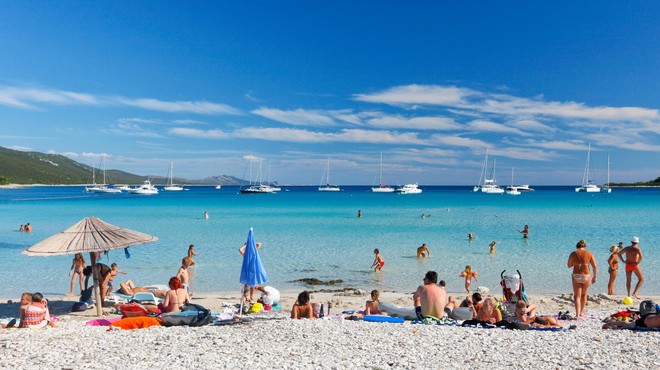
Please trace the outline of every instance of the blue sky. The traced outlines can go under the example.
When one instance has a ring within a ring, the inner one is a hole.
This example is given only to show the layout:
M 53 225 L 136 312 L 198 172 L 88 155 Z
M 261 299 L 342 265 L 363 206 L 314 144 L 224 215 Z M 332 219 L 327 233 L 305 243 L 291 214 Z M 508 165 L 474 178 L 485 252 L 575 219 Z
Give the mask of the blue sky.
M 271 179 L 290 184 L 319 184 L 328 156 L 331 162 L 332 181 L 341 184 L 374 184 L 378 176 L 379 156 L 383 153 L 383 181 L 393 184 L 413 183 L 446 185 L 473 184 L 478 181 L 486 148 L 497 161 L 497 176 L 501 184 L 509 184 L 511 167 L 515 167 L 516 183 L 576 185 L 581 181 L 588 143 L 592 144 L 592 159 L 597 183 L 605 182 L 607 153 L 611 152 L 611 179 L 615 182 L 650 180 L 660 176 L 660 41 L 660 4 L 653 2 L 455 2 L 418 2 L 413 5 L 392 1 L 332 2 L 259 2 L 251 3 L 206 1 L 112 2 L 4 2 L 0 13 L 0 146 L 62 154 L 89 165 L 105 152 L 108 167 L 145 175 L 166 175 L 170 160 L 174 161 L 175 175 L 193 179 L 222 174 L 244 177 L 248 157 L 260 158 L 271 170 Z

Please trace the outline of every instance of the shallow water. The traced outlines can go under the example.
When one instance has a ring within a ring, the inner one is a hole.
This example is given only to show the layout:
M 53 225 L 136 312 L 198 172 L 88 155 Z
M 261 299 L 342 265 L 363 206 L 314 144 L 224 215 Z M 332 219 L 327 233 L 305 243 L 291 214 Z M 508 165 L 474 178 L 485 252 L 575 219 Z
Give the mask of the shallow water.
M 198 263 L 194 270 L 194 289 L 198 291 L 238 291 L 241 260 L 238 249 L 245 241 L 250 227 L 254 228 L 256 240 L 264 242 L 260 255 L 270 279 L 270 284 L 282 289 L 307 289 L 292 280 L 313 276 L 322 280 L 343 279 L 346 285 L 370 289 L 413 291 L 427 270 L 437 270 L 450 291 L 461 291 L 464 282 L 458 276 L 467 264 L 480 273 L 472 288 L 483 285 L 498 293 L 501 272 L 520 270 L 528 293 L 554 293 L 571 291 L 569 270 L 565 262 L 579 239 L 585 239 L 600 266 L 599 279 L 592 291 L 606 292 L 608 247 L 622 240 L 626 246 L 633 235 L 640 236 L 644 259 L 641 265 L 647 279 L 640 294 L 659 294 L 660 242 L 660 189 L 614 189 L 612 194 L 576 194 L 571 187 L 542 187 L 520 196 L 474 194 L 469 187 L 422 187 L 425 193 L 417 195 L 371 194 L 368 187 L 347 187 L 340 193 L 318 193 L 314 187 L 290 187 L 278 194 L 240 195 L 236 187 L 191 187 L 189 191 L 146 196 L 128 195 L 89 195 L 80 187 L 41 187 L 0 190 L 0 254 L 5 268 L 0 273 L 0 297 L 16 297 L 23 291 L 40 291 L 49 294 L 62 294 L 68 291 L 71 256 L 29 257 L 20 253 L 25 248 L 67 228 L 87 216 L 96 216 L 112 224 L 158 236 L 159 242 L 131 247 L 132 258 L 126 259 L 122 250 L 110 252 L 104 263 L 116 262 L 138 285 L 163 284 L 176 273 L 189 244 L 195 243 Z M 374 248 L 379 248 L 386 262 L 382 273 L 370 270 Z M 429 246 L 432 258 L 418 260 L 415 256 L 416 248 L 423 243 Z M 619 294 L 625 293 L 625 278 L 621 268 L 614 291 Z M 18 226 L 29 222 L 35 227 L 32 233 L 18 233 Z M 525 241 L 518 232 L 527 223 L 530 227 L 530 238 Z M 489 254 L 488 243 L 497 240 L 496 254 Z M 470 231 L 479 237 L 470 243 L 466 236 Z M 202 218 L 204 210 L 211 216 L 207 221 Z M 432 214 L 422 220 L 421 213 Z

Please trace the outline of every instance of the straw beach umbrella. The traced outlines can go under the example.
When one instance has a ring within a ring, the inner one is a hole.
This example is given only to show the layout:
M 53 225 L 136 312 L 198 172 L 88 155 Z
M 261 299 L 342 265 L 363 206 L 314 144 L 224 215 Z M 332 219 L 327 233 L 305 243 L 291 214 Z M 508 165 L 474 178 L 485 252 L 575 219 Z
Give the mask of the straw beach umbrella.
M 253 287 L 264 283 L 268 281 L 268 276 L 261 262 L 255 242 L 252 228 L 250 227 L 244 253 L 240 277 L 240 283 Z
M 90 253 L 93 274 L 95 298 L 98 315 L 102 315 L 102 303 L 100 299 L 100 294 L 98 273 L 96 267 L 96 253 L 157 241 L 157 237 L 109 224 L 95 217 L 87 217 L 69 228 L 42 241 L 29 247 L 21 253 L 31 256 L 45 256 L 66 255 L 80 253 Z

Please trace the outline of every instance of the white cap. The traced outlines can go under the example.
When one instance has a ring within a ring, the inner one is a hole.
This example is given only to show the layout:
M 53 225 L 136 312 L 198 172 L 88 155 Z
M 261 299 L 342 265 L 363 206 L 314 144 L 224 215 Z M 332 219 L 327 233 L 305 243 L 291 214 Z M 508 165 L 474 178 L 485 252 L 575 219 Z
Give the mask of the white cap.
M 639 238 L 637 236 L 633 236 L 632 240 L 631 242 L 635 244 L 638 244 L 639 242 Z

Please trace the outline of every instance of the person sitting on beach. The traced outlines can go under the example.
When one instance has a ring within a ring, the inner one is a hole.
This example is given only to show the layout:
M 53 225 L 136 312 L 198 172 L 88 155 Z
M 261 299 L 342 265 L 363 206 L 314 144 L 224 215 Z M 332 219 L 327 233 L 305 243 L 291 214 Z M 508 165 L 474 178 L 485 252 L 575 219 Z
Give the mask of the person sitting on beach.
M 618 255 L 621 260 L 625 265 L 627 294 L 631 297 L 631 288 L 632 276 L 633 272 L 637 277 L 638 281 L 632 294 L 633 297 L 639 299 L 637 294 L 644 281 L 644 277 L 639 266 L 643 259 L 642 252 L 638 245 L 639 241 L 638 237 L 634 236 L 631 241 L 631 245 L 620 251 Z
M 417 258 L 424 258 L 428 256 L 430 259 L 430 251 L 426 244 L 424 243 L 419 247 L 417 249 Z
M 477 314 L 476 320 L 490 324 L 494 324 L 500 322 L 502 319 L 502 314 L 500 310 L 496 306 L 496 302 L 494 298 L 488 298 L 485 299 L 482 306 L 479 310 Z
M 41 293 L 35 292 L 37 293 L 32 294 L 32 302 L 25 310 L 25 315 L 21 322 L 21 327 L 28 328 L 43 328 L 47 326 L 56 327 L 55 321 L 50 316 L 48 308 L 47 301 Z
M 413 297 L 415 308 L 418 318 L 422 319 L 428 317 L 440 319 L 449 315 L 454 308 L 458 306 L 457 302 L 451 297 L 447 297 L 447 293 L 445 289 L 437 285 L 437 272 L 433 271 L 428 271 L 423 279 L 424 284 L 418 287 Z
M 496 241 L 492 241 L 489 246 L 490 248 L 490 253 L 493 254 L 495 253 L 495 245 L 498 244 Z
M 300 293 L 296 302 L 293 306 L 291 313 L 291 319 L 313 318 L 317 318 L 314 312 L 312 304 L 310 302 L 310 296 L 308 291 L 304 291 Z
M 189 245 L 187 256 L 190 260 L 190 266 L 192 266 L 196 264 L 197 263 L 193 260 L 193 256 L 199 256 L 199 254 L 196 254 L 194 251 L 194 245 L 192 244 Z
M 586 250 L 587 245 L 584 240 L 580 240 L 576 245 L 576 250 L 570 254 L 567 264 L 567 268 L 573 268 L 572 279 L 572 283 L 574 295 L 574 302 L 577 319 L 586 315 L 584 310 L 586 305 L 588 290 L 592 283 L 596 283 L 598 270 L 595 259 L 592 253 Z M 593 269 L 593 278 L 590 272 L 589 267 L 591 265 Z
M 170 288 L 166 293 L 162 305 L 158 305 L 162 312 L 180 312 L 182 306 L 190 301 L 190 298 L 187 291 L 183 287 L 180 280 L 176 277 L 171 277 L 168 284 Z
M 615 294 L 613 290 L 614 288 L 614 282 L 616 278 L 617 274 L 618 267 L 618 255 L 619 249 L 613 244 L 610 248 L 611 255 L 608 259 L 608 270 L 609 274 L 608 291 L 607 295 L 613 295 Z
M 472 293 L 472 297 L 471 301 L 473 310 L 473 318 L 477 318 L 476 317 L 483 304 L 482 299 L 483 301 L 482 295 L 478 292 Z
M 386 315 L 386 313 L 380 311 L 378 304 L 379 302 L 379 298 L 380 294 L 378 290 L 372 290 L 371 293 L 371 300 L 366 302 L 365 310 L 364 311 L 364 315 Z
M 101 285 L 101 287 L 105 287 L 107 283 L 107 287 L 105 295 L 106 296 L 115 289 L 113 284 L 114 278 L 118 275 L 116 274 L 121 274 L 126 275 L 127 273 L 123 271 L 118 269 L 118 267 L 116 263 L 112 263 L 111 265 L 111 269 L 110 273 L 106 275 L 104 280 Z
M 165 297 L 167 291 L 150 288 L 142 287 L 138 287 L 132 282 L 133 281 L 129 279 L 124 282 L 120 284 L 119 293 L 125 295 L 132 296 L 137 293 L 146 292 L 153 293 L 157 297 Z
M 381 271 L 383 266 L 384 266 L 384 260 L 380 254 L 379 249 L 374 249 L 375 258 L 373 263 L 371 267 L 374 268 L 374 271 Z
M 33 294 L 25 292 L 21 295 L 19 311 L 19 327 L 25 327 L 26 311 L 28 307 L 32 304 L 32 298 Z M 10 321 L 7 325 L 7 327 L 14 327 L 16 322 L 12 320 L 13 322 Z
M 82 295 L 83 287 L 83 271 L 86 266 L 86 261 L 81 253 L 77 253 L 72 261 L 72 264 L 69 272 L 69 276 L 71 276 L 70 291 L 66 296 L 72 296 L 74 292 L 74 287 L 76 279 L 79 281 L 80 289 Z
M 536 316 L 536 306 L 533 304 L 528 304 L 524 301 L 521 300 L 516 303 L 514 323 L 525 324 L 537 327 L 561 327 L 559 321 L 555 318 L 551 316 Z

